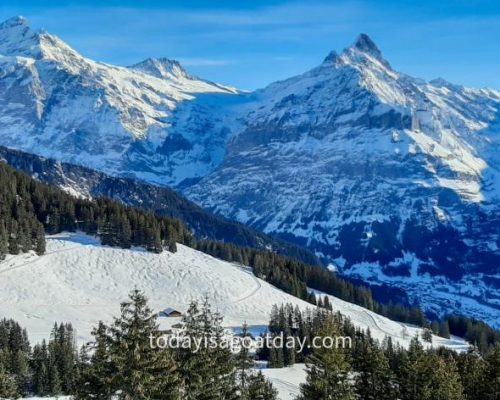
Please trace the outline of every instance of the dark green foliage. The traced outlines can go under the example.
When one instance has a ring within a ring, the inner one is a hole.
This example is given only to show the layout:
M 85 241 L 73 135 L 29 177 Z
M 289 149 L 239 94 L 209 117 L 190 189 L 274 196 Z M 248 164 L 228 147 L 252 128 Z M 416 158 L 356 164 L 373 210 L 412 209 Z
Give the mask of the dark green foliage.
M 267 379 L 263 375 L 260 371 L 258 373 L 251 376 L 250 375 L 248 385 L 241 398 L 244 400 L 277 400 L 277 391 Z
M 116 374 L 113 381 L 120 392 L 119 398 L 127 400 L 168 399 L 179 399 L 179 377 L 176 371 L 176 365 L 172 355 L 169 351 L 152 348 L 150 344 L 150 337 L 159 337 L 160 333 L 155 316 L 147 304 L 147 300 L 141 292 L 134 290 L 130 296 L 130 300 L 121 305 L 121 317 L 116 319 L 110 330 L 110 355 Z
M 497 344 L 489 353 L 486 358 L 487 365 L 485 371 L 485 388 L 483 394 L 484 395 L 483 400 L 496 400 L 500 399 L 500 344 Z
M 355 396 L 354 392 L 354 388 L 349 378 L 349 373 L 351 369 L 343 349 L 333 347 L 331 348 L 315 348 L 312 353 L 307 359 L 306 363 L 307 367 L 307 382 L 301 385 L 301 394 L 299 399 L 304 400 L 320 399 L 329 400 L 354 400 Z M 326 314 L 318 331 L 319 337 L 340 335 L 341 329 L 338 323 L 331 314 Z
M 114 366 L 110 356 L 110 339 L 108 335 L 108 327 L 100 321 L 98 325 L 92 332 L 95 340 L 82 347 L 80 354 L 79 367 L 79 374 L 75 392 L 75 399 L 96 399 L 101 400 L 110 399 L 115 391 L 113 381 Z
M 425 328 L 423 331 L 422 336 L 422 340 L 429 343 L 432 343 L 432 330 L 428 328 Z
M 194 346 L 194 341 L 191 341 L 191 347 L 178 349 L 175 354 L 183 382 L 184 399 L 189 400 L 216 400 L 222 398 L 232 399 L 237 391 L 237 379 L 233 372 L 236 366 L 234 358 L 229 348 L 221 346 L 210 346 L 210 339 L 219 345 L 223 339 L 222 317 L 219 313 L 213 312 L 207 298 L 203 302 L 200 306 L 197 302 L 192 302 L 183 320 L 185 327 L 185 335 L 193 339 L 200 340 L 201 346 L 197 351 Z
M 33 250 L 42 255 L 45 250 L 44 230 L 50 234 L 79 230 L 101 237 L 102 244 L 126 248 L 133 246 L 144 246 L 148 251 L 161 252 L 165 246 L 171 251 L 176 251 L 175 242 L 190 244 L 192 236 L 178 220 L 159 216 L 149 212 L 132 208 L 108 199 L 102 198 L 91 200 L 76 198 L 59 189 L 37 182 L 30 177 L 0 163 L 0 246 L 0 260 L 7 253 L 16 254 Z
M 15 381 L 15 377 L 7 373 L 3 365 L 0 363 L 0 398 L 10 399 L 19 398 L 18 391 L 18 387 Z
M 356 393 L 359 399 L 364 400 L 392 400 L 397 398 L 397 386 L 395 376 L 390 367 L 389 360 L 387 356 L 381 347 L 377 345 L 369 335 L 363 335 L 357 342 L 356 348 L 353 355 L 353 368 L 357 372 L 355 376 L 355 383 Z

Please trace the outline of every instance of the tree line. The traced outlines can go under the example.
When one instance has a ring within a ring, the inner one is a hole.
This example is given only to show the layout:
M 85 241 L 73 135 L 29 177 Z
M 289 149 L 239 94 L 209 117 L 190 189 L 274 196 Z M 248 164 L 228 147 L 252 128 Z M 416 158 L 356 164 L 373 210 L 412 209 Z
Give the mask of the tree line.
M 101 399 L 146 400 L 277 400 L 277 392 L 270 382 L 259 372 L 254 369 L 254 359 L 246 349 L 235 354 L 227 347 L 202 346 L 195 352 L 194 347 L 170 348 L 156 348 L 151 345 L 151 337 L 160 337 L 163 333 L 158 327 L 156 316 L 149 307 L 146 298 L 142 292 L 135 290 L 130 295 L 128 301 L 121 304 L 121 314 L 110 326 L 100 322 L 92 331 L 93 340 L 77 350 L 74 338 L 74 332 L 70 324 L 54 325 L 50 340 L 37 345 L 31 351 L 26 332 L 16 322 L 4 320 L 0 326 L 0 398 L 14 399 L 24 395 L 50 396 L 71 395 L 77 400 Z M 203 303 L 193 302 L 183 319 L 185 330 L 184 334 L 192 338 L 210 338 L 223 339 L 222 316 L 213 310 L 206 299 Z
M 106 198 L 89 199 L 77 198 L 55 187 L 44 184 L 0 162 L 0 260 L 7 254 L 16 254 L 33 250 L 40 254 L 45 252 L 45 233 L 54 234 L 64 231 L 80 230 L 90 235 L 97 235 L 103 244 L 125 248 L 140 246 L 159 254 L 164 249 L 175 252 L 179 243 L 192 247 L 221 259 L 251 266 L 255 275 L 288 293 L 316 305 L 316 298 L 308 288 L 312 288 L 374 311 L 395 320 L 432 328 L 435 333 L 446 337 L 453 334 L 465 337 L 485 351 L 500 339 L 499 333 L 483 323 L 462 318 L 458 321 L 448 318 L 438 323 L 431 324 L 417 304 L 411 307 L 401 304 L 386 303 L 382 304 L 375 301 L 370 288 L 344 280 L 322 266 L 308 264 L 293 258 L 277 254 L 271 250 L 266 251 L 227 243 L 208 240 L 196 240 L 181 221 L 122 204 Z
M 79 230 L 91 235 L 97 235 L 105 245 L 127 248 L 139 246 L 158 253 L 165 248 L 171 251 L 176 251 L 176 243 L 189 244 L 193 237 L 179 220 L 158 216 L 153 213 L 127 206 L 105 198 L 90 200 L 75 197 L 57 188 L 40 183 L 28 176 L 0 163 L 0 245 L 0 260 L 7 254 L 16 254 L 33 250 L 40 254 L 45 252 L 44 232 L 54 234 L 64 231 L 72 232 Z
M 336 347 L 304 348 L 304 352 L 297 352 L 298 349 L 276 348 L 264 349 L 257 355 L 267 361 L 270 368 L 280 368 L 298 362 L 306 362 L 307 380 L 301 386 L 301 394 L 297 400 L 330 399 L 341 400 L 394 400 L 497 400 L 500 392 L 500 344 L 490 348 L 484 356 L 473 346 L 468 352 L 459 353 L 445 348 L 425 349 L 423 343 L 433 339 L 413 337 L 407 350 L 387 337 L 381 342 L 373 339 L 369 330 L 356 329 L 348 319 L 325 308 L 303 311 L 287 303 L 279 307 L 274 306 L 267 331 L 273 336 L 283 334 L 301 339 L 306 338 L 310 344 L 313 337 L 340 336 L 352 338 L 352 346 L 348 348 Z
M 430 320 L 418 305 L 409 306 L 394 302 L 380 303 L 374 300 L 371 290 L 367 287 L 353 283 L 340 277 L 321 266 L 310 265 L 296 259 L 280 255 L 270 251 L 239 247 L 232 244 L 205 240 L 192 243 L 196 249 L 226 261 L 239 263 L 250 266 L 256 276 L 292 295 L 313 304 L 322 306 L 321 302 L 328 297 L 321 297 L 318 304 L 318 297 L 309 289 L 314 289 L 348 302 L 356 304 L 396 321 L 411 324 L 430 329 L 434 334 L 447 338 L 452 334 L 466 339 L 477 346 L 480 352 L 484 353 L 500 342 L 500 332 L 481 321 L 461 316 L 448 316 L 438 320 Z

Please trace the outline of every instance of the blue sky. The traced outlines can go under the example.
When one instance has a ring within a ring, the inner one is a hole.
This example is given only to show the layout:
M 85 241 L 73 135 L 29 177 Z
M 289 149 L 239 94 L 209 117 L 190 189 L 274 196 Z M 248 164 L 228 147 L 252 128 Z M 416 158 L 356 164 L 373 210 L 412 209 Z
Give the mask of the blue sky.
M 189 71 L 205 78 L 247 89 L 262 87 L 273 81 L 303 72 L 317 65 L 332 50 L 340 51 L 352 43 L 360 32 L 368 33 L 377 44 L 395 69 L 426 79 L 443 77 L 453 82 L 474 86 L 488 86 L 500 89 L 500 2 L 479 0 L 452 0 L 303 1 L 266 1 L 262 0 L 226 1 L 165 0 L 161 1 L 34 1 L 2 0 L 0 7 L 0 20 L 17 15 L 25 15 L 33 27 L 42 27 L 59 36 L 86 56 L 106 62 L 129 65 L 149 57 L 168 57 L 180 60 Z

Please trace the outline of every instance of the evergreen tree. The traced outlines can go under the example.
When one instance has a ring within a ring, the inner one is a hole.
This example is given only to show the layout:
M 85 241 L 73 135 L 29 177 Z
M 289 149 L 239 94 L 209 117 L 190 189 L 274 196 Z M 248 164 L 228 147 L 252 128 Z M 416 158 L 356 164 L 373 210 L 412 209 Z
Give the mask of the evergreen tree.
M 109 342 L 110 360 L 114 368 L 112 376 L 111 385 L 118 390 L 118 398 L 125 400 L 145 400 L 158 399 L 173 400 L 179 398 L 179 380 L 175 362 L 170 351 L 151 348 L 150 338 L 158 338 L 161 334 L 156 321 L 156 317 L 148 306 L 146 297 L 139 290 L 135 290 L 130 293 L 129 302 L 121 303 L 121 316 L 115 320 L 110 329 Z
M 236 396 L 237 386 L 234 373 L 235 361 L 230 349 L 222 345 L 224 332 L 221 325 L 222 321 L 220 314 L 212 312 L 208 298 L 206 298 L 200 308 L 197 302 L 192 302 L 183 320 L 185 325 L 185 335 L 190 338 L 191 347 L 178 349 L 175 353 L 178 361 L 183 381 L 183 398 L 187 400 L 214 400 L 222 398 L 230 400 Z M 197 349 L 193 346 L 196 340 L 202 345 Z
M 416 337 L 412 340 L 408 351 L 401 354 L 401 361 L 397 370 L 402 400 L 432 400 L 433 363 L 430 357 L 424 350 L 422 345 Z
M 40 255 L 44 254 L 46 249 L 45 234 L 44 230 L 42 225 L 38 223 L 37 225 L 36 223 L 36 228 L 34 234 L 34 240 L 35 242 L 34 249 L 37 254 Z
M 497 344 L 486 358 L 487 363 L 487 367 L 485 377 L 485 381 L 484 400 L 500 400 L 500 344 Z
M 382 349 L 377 346 L 371 339 L 366 338 L 359 346 L 360 348 L 356 351 L 357 356 L 353 362 L 353 366 L 356 371 L 355 378 L 355 385 L 357 398 L 364 400 L 392 400 L 397 398 L 395 381 L 395 377 L 390 369 L 389 362 Z
M 305 400 L 314 400 L 318 399 L 327 400 L 350 400 L 354 399 L 354 393 L 348 377 L 350 370 L 350 366 L 346 360 L 342 350 L 334 347 L 330 349 L 324 348 L 314 349 L 312 354 L 307 361 L 307 378 L 306 383 L 301 385 L 301 394 L 298 399 Z M 335 335 L 340 333 L 340 329 L 334 321 L 331 315 L 327 315 L 319 332 L 321 336 Z
M 54 396 L 58 396 L 62 393 L 62 389 L 61 387 L 62 385 L 58 370 L 57 369 L 56 365 L 52 365 L 48 368 L 50 368 L 49 373 L 49 380 L 50 394 Z
M 247 387 L 244 389 L 242 399 L 247 400 L 277 400 L 278 392 L 269 381 L 265 378 L 261 371 L 259 371 L 257 374 L 250 375 Z
M 8 237 L 4 222 L 0 220 L 0 260 L 4 259 L 6 254 L 8 253 L 9 244 L 8 239 Z
M 249 374 L 251 369 L 254 365 L 254 362 L 249 353 L 248 343 L 251 339 L 250 335 L 248 331 L 248 326 L 245 322 L 242 328 L 241 338 L 242 344 L 238 352 L 235 357 L 235 362 L 237 377 L 237 382 L 239 386 L 240 390 L 245 391 L 247 387 L 248 383 Z
M 449 324 L 447 320 L 442 320 L 439 325 L 439 336 L 449 339 L 450 337 L 450 331 Z
M 432 330 L 428 328 L 425 328 L 423 331 L 422 336 L 422 340 L 426 341 L 424 342 L 432 343 Z
M 455 360 L 451 357 L 446 358 L 440 357 L 433 357 L 435 360 L 434 367 L 434 371 L 432 383 L 432 394 L 430 398 L 433 400 L 464 400 L 463 389 Z
M 458 365 L 459 372 L 464 390 L 465 399 L 484 399 L 485 379 L 487 364 L 478 352 L 477 349 L 471 349 L 466 353 L 460 355 Z
M 14 377 L 10 375 L 5 371 L 4 366 L 0 363 L 0 398 L 9 399 L 14 399 L 19 397 L 18 395 L 17 386 Z
M 81 351 L 79 364 L 80 370 L 75 392 L 75 399 L 78 400 L 88 399 L 109 400 L 117 390 L 113 381 L 113 377 L 115 369 L 110 359 L 110 339 L 108 335 L 108 327 L 101 321 L 93 331 L 94 341 L 84 346 Z
M 27 392 L 29 381 L 29 375 L 28 354 L 21 350 L 17 350 L 12 356 L 12 363 L 11 370 L 15 378 L 16 385 L 20 394 L 26 394 Z
M 48 395 L 50 392 L 50 387 L 49 368 L 48 364 L 49 362 L 48 349 L 45 340 L 43 340 L 41 345 L 35 345 L 33 352 L 32 368 L 33 378 L 33 389 L 35 394 L 42 397 Z

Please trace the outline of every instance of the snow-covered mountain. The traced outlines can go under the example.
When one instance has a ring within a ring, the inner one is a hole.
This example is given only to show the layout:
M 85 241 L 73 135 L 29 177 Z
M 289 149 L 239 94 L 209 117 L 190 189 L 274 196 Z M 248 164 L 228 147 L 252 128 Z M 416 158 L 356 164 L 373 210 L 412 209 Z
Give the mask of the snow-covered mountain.
M 222 156 L 226 133 L 217 123 L 217 105 L 226 97 L 231 97 L 236 93 L 234 89 L 192 77 L 175 61 L 164 59 L 154 60 L 150 59 L 129 68 L 110 65 L 85 58 L 57 37 L 42 30 L 38 31 L 31 29 L 23 17 L 15 17 L 0 24 L 0 134 L 1 144 L 92 167 L 116 174 L 127 174 L 163 184 L 176 183 L 170 177 L 183 178 L 203 175 L 219 162 Z M 199 98 L 192 116 L 183 104 Z M 196 145 L 192 145 L 186 138 L 179 135 L 178 130 L 189 133 L 196 138 Z M 176 119 L 171 118 L 176 110 Z
M 317 68 L 254 92 L 245 93 L 191 76 L 176 62 L 166 59 L 148 60 L 125 69 L 85 58 L 52 34 L 31 29 L 23 18 L 15 18 L 0 24 L 0 144 L 118 175 L 139 178 L 155 184 L 174 186 L 193 200 L 215 212 L 290 241 L 305 245 L 330 261 L 335 261 L 342 273 L 377 282 L 387 282 L 404 288 L 433 312 L 458 311 L 479 317 L 495 317 L 500 307 L 498 292 L 500 285 L 500 155 L 500 92 L 492 89 L 470 89 L 440 79 L 428 82 L 396 72 L 370 38 L 362 34 L 353 45 L 339 54 L 332 52 Z
M 216 170 L 185 191 L 194 200 L 214 211 L 262 230 L 305 245 L 336 261 L 342 273 L 372 281 L 392 283 L 407 290 L 411 298 L 422 303 L 429 310 L 438 313 L 453 311 L 484 317 L 498 315 L 500 278 L 500 152 L 500 92 L 487 89 L 473 89 L 451 84 L 441 79 L 427 82 L 394 71 L 368 36 L 362 34 L 353 45 L 339 54 L 332 52 L 321 65 L 306 73 L 271 85 L 251 95 L 248 103 L 240 109 L 246 122 L 246 126 L 231 137 L 224 160 Z

